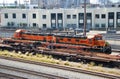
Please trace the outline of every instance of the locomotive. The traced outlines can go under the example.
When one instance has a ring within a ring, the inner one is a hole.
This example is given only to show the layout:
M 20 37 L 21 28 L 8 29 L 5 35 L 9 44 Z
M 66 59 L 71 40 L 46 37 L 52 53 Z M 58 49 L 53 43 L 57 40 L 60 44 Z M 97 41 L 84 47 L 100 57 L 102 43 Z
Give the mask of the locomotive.
M 96 52 L 97 51 L 108 54 L 111 54 L 111 47 L 109 43 L 104 40 L 103 41 L 102 35 L 98 34 L 93 36 L 94 37 L 89 38 L 85 36 L 67 36 L 51 34 L 45 34 L 37 33 L 29 32 L 23 29 L 18 29 L 20 30 L 16 30 L 13 36 L 14 39 L 20 39 L 25 40 L 38 41 L 48 43 L 54 43 L 54 47 L 58 48 L 57 47 L 56 45 L 60 44 L 63 45 L 63 47 L 61 46 L 63 48 L 66 43 L 69 47 L 69 45 L 78 46 L 82 47 L 82 49 L 87 50 L 88 50 L 88 49 Z

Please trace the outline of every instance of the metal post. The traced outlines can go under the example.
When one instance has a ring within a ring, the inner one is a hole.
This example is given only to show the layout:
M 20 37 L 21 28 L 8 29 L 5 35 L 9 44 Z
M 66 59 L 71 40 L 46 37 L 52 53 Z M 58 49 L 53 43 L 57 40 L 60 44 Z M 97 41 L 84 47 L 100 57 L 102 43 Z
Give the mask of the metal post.
M 21 8 L 20 1 L 20 0 L 19 1 L 19 8 Z
M 40 8 L 40 0 L 38 0 L 38 8 Z
M 82 35 L 86 36 L 86 0 L 84 0 L 84 34 Z
M 4 0 L 3 1 L 3 8 L 5 8 L 6 4 Z

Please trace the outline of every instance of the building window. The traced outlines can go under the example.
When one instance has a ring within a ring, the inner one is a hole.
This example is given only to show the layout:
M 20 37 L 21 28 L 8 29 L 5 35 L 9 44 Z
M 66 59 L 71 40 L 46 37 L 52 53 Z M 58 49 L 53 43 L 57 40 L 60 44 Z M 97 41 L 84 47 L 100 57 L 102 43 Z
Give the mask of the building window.
M 79 19 L 84 19 L 84 13 L 79 13 Z
M 120 5 L 117 6 L 120 7 Z
M 114 12 L 109 12 L 108 17 L 110 19 L 114 19 Z
M 57 14 L 58 20 L 62 20 L 63 16 L 62 13 L 59 13 Z
M 12 15 L 14 19 L 16 18 L 16 14 L 14 12 L 13 15 Z
M 105 28 L 106 24 L 101 24 L 101 27 L 104 28 Z
M 120 27 L 120 12 L 117 12 L 117 26 Z
M 75 24 L 71 24 L 71 26 L 73 29 L 77 28 L 77 25 Z
M 71 18 L 76 19 L 76 15 L 72 15 L 74 16 Z
M 118 23 L 117 26 L 120 27 L 120 23 Z
M 62 28 L 63 26 L 63 24 L 62 23 L 58 23 L 58 28 Z
M 87 13 L 87 19 L 91 19 L 92 17 L 92 13 Z
M 67 28 L 71 28 L 71 24 L 67 24 Z
M 113 23 L 109 23 L 109 27 L 114 27 L 114 24 Z
M 42 15 L 42 19 L 46 19 L 46 15 Z
M 36 19 L 36 14 L 34 12 L 33 16 L 33 19 Z
M 43 28 L 47 28 L 47 25 L 45 24 L 43 24 Z
M 112 7 L 115 7 L 115 5 L 112 5 Z
M 8 13 L 5 13 L 4 16 L 4 18 L 8 18 Z
M 22 14 L 22 18 L 25 19 L 26 18 L 26 14 Z
M 95 27 L 98 28 L 99 28 L 99 24 L 95 24 Z
M 120 19 L 120 12 L 117 12 L 117 19 Z
M 51 14 L 51 19 L 55 19 L 54 20 L 56 19 L 56 14 L 54 13 Z
M 70 19 L 71 17 L 71 15 L 67 15 L 67 19 Z
M 97 14 L 96 13 L 95 18 L 99 19 L 99 14 Z
M 102 13 L 101 18 L 106 18 L 106 16 L 107 15 L 103 14 Z
M 54 23 L 52 23 L 51 26 L 52 28 L 56 28 L 56 24 Z
M 33 27 L 36 27 L 38 25 L 35 23 L 33 23 Z

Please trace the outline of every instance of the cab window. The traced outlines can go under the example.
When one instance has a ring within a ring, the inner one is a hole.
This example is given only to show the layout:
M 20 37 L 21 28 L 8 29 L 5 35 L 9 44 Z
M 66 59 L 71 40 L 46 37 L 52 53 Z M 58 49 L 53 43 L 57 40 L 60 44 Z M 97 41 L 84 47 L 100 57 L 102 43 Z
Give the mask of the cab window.
M 102 40 L 102 37 L 95 37 L 95 40 Z

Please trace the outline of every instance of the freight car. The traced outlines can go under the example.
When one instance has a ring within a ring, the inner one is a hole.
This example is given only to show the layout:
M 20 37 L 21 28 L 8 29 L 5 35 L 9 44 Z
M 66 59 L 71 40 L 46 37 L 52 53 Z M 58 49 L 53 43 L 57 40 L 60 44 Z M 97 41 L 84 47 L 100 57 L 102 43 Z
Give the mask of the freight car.
M 77 48 L 79 47 L 84 50 L 87 50 L 92 51 L 90 50 L 97 52 L 95 51 L 104 53 L 109 54 L 111 54 L 111 46 L 106 41 L 102 39 L 102 35 L 98 34 L 93 36 L 94 37 L 89 38 L 85 36 L 66 36 L 51 34 L 47 34 L 35 33 L 29 32 L 25 30 L 21 29 L 18 30 L 16 30 L 13 37 L 14 39 L 18 39 L 21 40 L 19 39 L 25 40 L 38 41 L 47 43 L 54 45 L 54 48 L 59 48 L 57 47 L 61 48 L 59 47 L 64 48 L 65 46 L 63 45 L 67 44 L 68 46 L 68 47 L 72 45 L 73 47 L 77 47 Z

